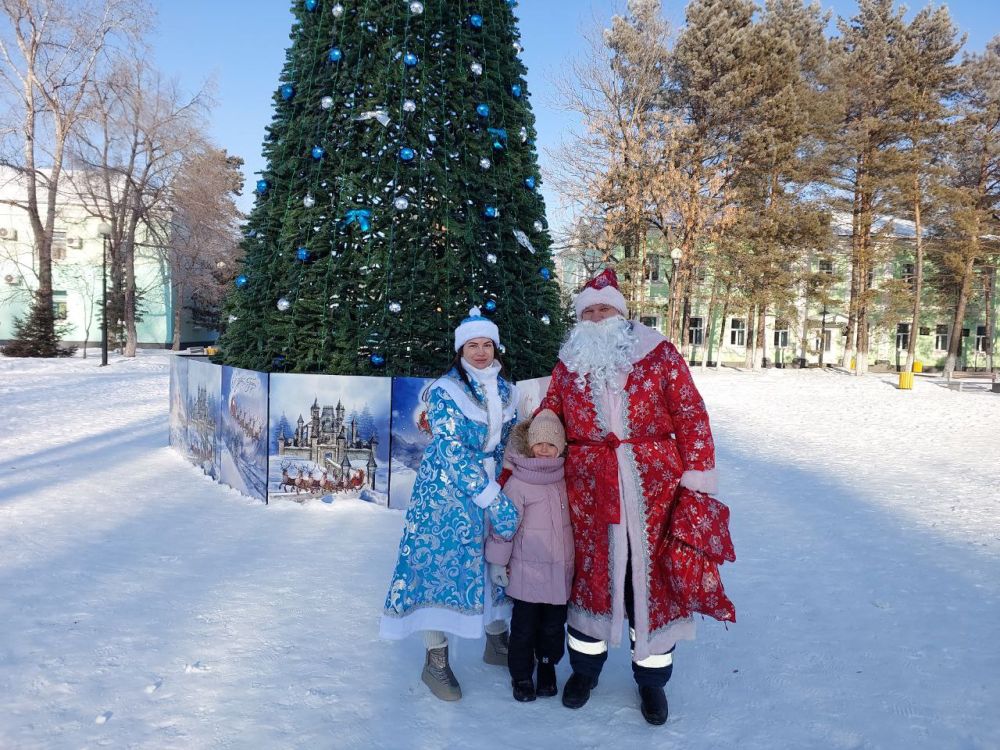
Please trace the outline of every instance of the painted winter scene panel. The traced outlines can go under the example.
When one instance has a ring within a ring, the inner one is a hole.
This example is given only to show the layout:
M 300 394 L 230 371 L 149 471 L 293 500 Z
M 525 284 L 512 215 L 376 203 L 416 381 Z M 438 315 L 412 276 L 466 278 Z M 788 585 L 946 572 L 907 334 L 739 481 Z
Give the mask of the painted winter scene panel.
M 528 420 L 540 404 L 547 392 L 551 377 L 547 376 L 538 378 L 517 382 L 518 398 L 517 418 L 519 422 Z
M 182 356 L 175 356 L 170 358 L 169 402 L 170 406 L 169 427 L 169 445 L 175 449 L 186 454 L 187 442 L 186 428 L 187 420 L 187 381 L 189 360 Z
M 268 500 L 292 500 L 302 503 L 315 500 L 331 503 L 338 498 L 356 498 L 384 506 L 388 506 L 391 379 L 357 376 L 272 374 L 270 380 Z
M 190 360 L 188 364 L 186 407 L 187 417 L 186 444 L 182 447 L 188 459 L 197 465 L 209 476 L 217 480 L 219 476 L 217 448 L 217 436 L 221 390 L 221 368 L 206 361 Z
M 267 502 L 268 444 L 268 374 L 226 366 L 222 368 L 221 395 L 221 404 L 217 445 L 220 457 L 219 468 L 220 472 L 219 481 L 250 497 Z
M 431 438 L 430 427 L 427 418 L 426 389 L 435 380 L 426 378 L 394 378 L 392 388 L 392 421 L 391 468 L 389 498 L 389 507 L 396 509 L 407 509 L 423 453 Z

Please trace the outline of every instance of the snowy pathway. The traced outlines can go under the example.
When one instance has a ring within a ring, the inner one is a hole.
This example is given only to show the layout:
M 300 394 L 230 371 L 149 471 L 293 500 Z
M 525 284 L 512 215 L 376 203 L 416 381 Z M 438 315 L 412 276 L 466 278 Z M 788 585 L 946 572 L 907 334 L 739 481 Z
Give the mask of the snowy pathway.
M 572 713 L 553 699 L 515 705 L 503 670 L 481 663 L 482 642 L 458 642 L 454 662 L 466 696 L 459 704 L 441 704 L 418 681 L 423 652 L 417 638 L 398 644 L 377 641 L 377 621 L 403 517 L 359 502 L 263 507 L 203 477 L 166 447 L 167 359 L 161 352 L 144 355 L 100 370 L 93 359 L 52 362 L 0 360 L 0 694 L 0 748 L 502 748 L 534 746 L 602 748 L 624 744 L 693 748 L 950 748 L 976 750 L 1000 747 L 998 618 L 1000 611 L 1000 396 L 954 392 L 921 381 L 911 394 L 895 391 L 888 378 L 859 379 L 815 372 L 695 373 L 713 416 L 724 475 L 721 497 L 731 505 L 738 562 L 722 571 L 740 618 L 728 631 L 714 622 L 702 623 L 698 641 L 680 646 L 670 687 L 671 719 L 664 728 L 648 727 L 639 714 L 624 650 L 613 651 L 600 685 L 586 708 Z

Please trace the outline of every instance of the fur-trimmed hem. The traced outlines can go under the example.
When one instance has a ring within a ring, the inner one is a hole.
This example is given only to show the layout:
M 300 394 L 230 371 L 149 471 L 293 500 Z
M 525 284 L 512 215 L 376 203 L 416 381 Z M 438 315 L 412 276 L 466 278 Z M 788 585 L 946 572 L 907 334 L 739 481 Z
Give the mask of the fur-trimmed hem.
M 717 494 L 718 488 L 718 481 L 716 469 L 702 471 L 688 470 L 683 473 L 679 482 L 681 486 L 694 491 L 709 494 Z

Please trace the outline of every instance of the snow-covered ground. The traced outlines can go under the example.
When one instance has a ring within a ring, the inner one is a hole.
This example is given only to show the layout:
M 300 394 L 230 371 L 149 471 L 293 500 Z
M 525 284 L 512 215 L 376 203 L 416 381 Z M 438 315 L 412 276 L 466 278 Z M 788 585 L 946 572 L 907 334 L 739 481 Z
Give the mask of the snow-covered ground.
M 99 369 L 95 359 L 56 362 L 0 360 L 0 748 L 343 748 L 678 747 L 689 748 L 948 748 L 984 750 L 1000 747 L 1000 396 L 982 392 L 957 393 L 920 378 L 913 393 L 896 391 L 889 376 L 852 377 L 822 372 L 695 373 L 713 417 L 723 478 L 721 496 L 731 506 L 738 561 L 722 570 L 739 615 L 734 627 L 701 622 L 698 640 L 678 647 L 667 726 L 652 728 L 640 717 L 625 650 L 613 651 L 598 689 L 584 709 L 569 712 L 556 698 L 516 705 L 504 670 L 481 663 L 482 642 L 456 642 L 453 661 L 465 695 L 458 704 L 440 703 L 421 684 L 422 643 L 378 641 L 377 622 L 396 551 L 403 514 L 359 501 L 264 506 L 210 481 L 167 447 L 167 354 L 146 352 Z

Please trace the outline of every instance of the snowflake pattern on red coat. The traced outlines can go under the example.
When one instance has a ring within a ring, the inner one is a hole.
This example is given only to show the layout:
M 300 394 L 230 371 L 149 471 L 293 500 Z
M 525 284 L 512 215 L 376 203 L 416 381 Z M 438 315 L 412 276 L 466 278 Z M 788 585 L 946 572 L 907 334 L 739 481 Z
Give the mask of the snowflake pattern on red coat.
M 623 403 L 626 435 L 618 436 L 630 444 L 641 490 L 638 506 L 645 515 L 645 557 L 649 560 L 661 540 L 671 504 L 684 470 L 707 471 L 715 468 L 714 443 L 705 404 L 693 382 L 688 366 L 671 342 L 664 340 L 635 364 L 625 384 Z M 599 498 L 607 493 L 597 492 L 597 479 L 603 448 L 573 443 L 603 441 L 608 435 L 588 385 L 582 389 L 561 360 L 554 369 L 549 389 L 539 408 L 552 410 L 563 420 L 569 445 L 565 473 L 575 540 L 576 573 L 570 604 L 599 619 L 611 618 L 612 594 L 609 535 L 606 521 L 608 509 L 598 507 Z M 659 572 L 659 566 L 649 566 L 649 631 L 654 632 L 689 613 L 670 602 L 670 582 Z M 621 472 L 632 468 L 619 466 Z

